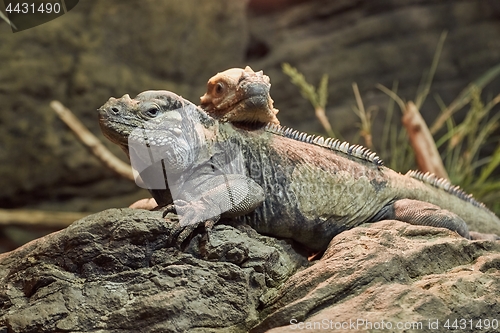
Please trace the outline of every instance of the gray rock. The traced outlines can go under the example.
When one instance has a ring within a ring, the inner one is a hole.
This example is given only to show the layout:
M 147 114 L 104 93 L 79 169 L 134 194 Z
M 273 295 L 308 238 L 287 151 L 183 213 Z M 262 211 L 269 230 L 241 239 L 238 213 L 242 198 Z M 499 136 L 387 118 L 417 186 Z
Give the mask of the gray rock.
M 498 64 L 500 57 L 500 42 L 497 37 L 500 26 L 500 2 L 492 0 L 464 1 L 457 0 L 445 1 L 411 0 L 387 1 L 355 0 L 327 0 L 305 1 L 286 0 L 274 1 L 267 6 L 296 2 L 293 6 L 275 11 L 260 8 L 265 1 L 252 0 L 258 11 L 249 15 L 249 29 L 255 53 L 250 62 L 254 69 L 263 68 L 272 81 L 271 94 L 280 113 L 278 115 L 282 123 L 302 130 L 323 132 L 310 103 L 301 97 L 298 90 L 281 71 L 281 63 L 287 62 L 296 67 L 316 86 L 324 73 L 329 75 L 329 93 L 327 114 L 335 129 L 344 132 L 356 132 L 359 119 L 352 111 L 352 106 L 356 105 L 351 84 L 356 81 L 359 87 L 365 107 L 374 106 L 381 108 L 375 119 L 375 133 L 381 129 L 389 98 L 374 86 L 379 83 L 391 88 L 394 82 L 398 81 L 398 95 L 405 100 L 414 100 L 423 74 L 429 70 L 441 33 L 447 31 L 447 36 L 433 83 L 431 92 L 421 111 L 430 124 L 441 110 L 433 97 L 438 94 L 448 106 L 458 95 L 460 91 L 490 68 Z M 486 88 L 486 95 L 497 95 L 500 88 L 500 78 Z
M 218 225 L 208 234 L 196 234 L 183 252 L 177 249 L 174 235 L 176 223 L 161 218 L 161 213 L 128 209 L 112 209 L 77 221 L 68 228 L 32 242 L 12 252 L 0 255 L 0 332 L 34 332 L 78 331 L 119 332 L 179 332 L 183 331 L 202 332 L 245 332 L 258 322 L 259 306 L 274 293 L 279 286 L 299 268 L 308 266 L 307 260 L 293 251 L 287 242 L 259 235 L 249 227 L 243 225 L 235 226 Z
M 247 38 L 246 1 L 221 0 L 213 3 L 199 0 L 148 2 L 140 3 L 116 0 L 102 2 L 81 2 L 67 14 L 50 22 L 13 35 L 4 20 L 0 21 L 0 102 L 0 177 L 5 188 L 0 195 L 0 203 L 2 207 L 40 201 L 41 196 L 47 201 L 78 196 L 88 199 L 86 204 L 73 204 L 68 210 L 100 211 L 102 207 L 92 206 L 92 199 L 114 188 L 113 196 L 134 191 L 137 187 L 127 181 L 118 182 L 95 158 L 90 158 L 88 153 L 48 105 L 53 99 L 59 100 L 73 111 L 84 124 L 105 141 L 99 131 L 96 109 L 111 96 L 119 97 L 127 93 L 133 95 L 145 90 L 156 89 L 172 90 L 196 102 L 199 98 L 208 79 L 218 71 L 227 67 L 243 64 Z M 126 158 L 116 147 L 110 147 L 119 156 Z M 125 206 L 136 200 L 132 200 L 120 205 Z M 108 184 L 96 184 L 97 180 Z
M 447 320 L 462 319 L 476 323 L 480 319 L 498 320 L 500 313 L 500 242 L 468 241 L 445 229 L 414 226 L 394 221 L 385 221 L 356 228 L 336 236 L 321 259 L 310 263 L 286 241 L 260 235 L 246 225 L 216 225 L 208 234 L 199 229 L 181 247 L 175 238 L 176 222 L 162 219 L 159 212 L 125 209 L 112 209 L 85 218 L 60 231 L 34 241 L 12 252 L 0 255 L 0 332 L 184 332 L 296 332 L 298 325 L 338 325 L 352 320 L 358 324 L 356 332 L 368 332 L 367 323 L 386 323 L 421 323 L 423 329 L 409 328 L 405 332 L 432 332 L 428 325 L 438 320 L 441 331 Z M 307 331 L 321 332 L 319 328 Z

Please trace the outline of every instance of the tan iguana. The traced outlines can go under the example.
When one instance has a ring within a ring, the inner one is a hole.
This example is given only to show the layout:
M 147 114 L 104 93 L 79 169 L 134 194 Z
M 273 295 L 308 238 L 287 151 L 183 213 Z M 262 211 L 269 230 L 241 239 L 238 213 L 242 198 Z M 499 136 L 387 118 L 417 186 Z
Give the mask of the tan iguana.
M 279 121 L 276 116 L 278 110 L 274 108 L 272 99 L 270 96 L 270 80 L 268 76 L 263 74 L 263 71 L 254 72 L 248 65 L 245 69 L 237 68 L 232 68 L 217 74 L 208 80 L 206 93 L 200 99 L 200 107 L 205 110 L 208 114 L 222 122 L 229 122 L 240 128 L 249 129 L 254 129 L 264 127 L 267 123 L 278 125 Z

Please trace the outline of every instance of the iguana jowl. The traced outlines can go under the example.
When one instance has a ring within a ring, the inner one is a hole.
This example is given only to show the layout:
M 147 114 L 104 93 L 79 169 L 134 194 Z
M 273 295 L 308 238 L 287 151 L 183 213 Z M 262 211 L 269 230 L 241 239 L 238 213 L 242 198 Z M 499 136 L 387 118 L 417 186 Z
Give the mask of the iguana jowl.
M 334 235 L 363 223 L 389 219 L 394 219 L 414 224 L 449 228 L 469 239 L 469 232 L 466 222 L 489 221 L 493 226 L 488 232 L 500 232 L 500 220 L 480 203 L 445 181 L 417 173 L 402 175 L 382 165 L 382 161 L 374 154 L 362 147 L 301 133 L 272 124 L 262 129 L 247 131 L 228 123 L 221 123 L 185 99 L 167 91 L 145 91 L 132 100 L 127 94 L 120 99 L 111 98 L 99 111 L 101 128 L 108 138 L 119 145 L 131 156 L 150 162 L 149 152 L 135 151 L 145 146 L 163 159 L 155 166 L 173 179 L 162 189 L 149 184 L 158 205 L 174 203 L 184 216 L 180 223 L 188 224 L 200 222 L 201 218 L 235 217 L 249 224 L 259 232 L 278 237 L 291 238 L 314 250 L 324 250 Z M 151 168 L 143 168 L 141 177 L 148 179 Z M 183 191 L 183 185 L 196 190 L 194 194 Z M 229 161 L 238 160 L 239 153 L 241 163 L 233 167 Z

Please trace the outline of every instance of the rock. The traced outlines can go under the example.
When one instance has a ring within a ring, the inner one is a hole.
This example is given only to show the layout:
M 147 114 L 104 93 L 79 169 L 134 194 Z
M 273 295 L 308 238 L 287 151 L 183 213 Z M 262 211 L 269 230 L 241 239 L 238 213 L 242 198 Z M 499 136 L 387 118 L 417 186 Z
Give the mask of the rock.
M 255 333 L 264 331 L 271 333 L 297 331 L 297 325 L 325 325 L 311 327 L 307 332 L 322 332 L 328 329 L 342 330 L 341 324 L 349 325 L 345 331 L 364 332 L 427 332 L 448 331 L 444 326 L 447 321 L 451 325 L 455 319 L 467 321 L 468 326 L 471 320 L 476 326 L 479 319 L 492 321 L 500 316 L 500 242 L 468 241 L 445 229 L 415 226 L 395 221 L 383 221 L 369 226 L 352 229 L 335 237 L 323 257 L 312 266 L 297 273 L 286 282 L 275 299 L 267 305 L 261 316 L 266 319 L 251 331 Z M 476 332 L 477 328 L 466 328 L 459 332 Z M 438 321 L 439 328 L 431 327 Z M 398 323 L 408 326 L 398 328 Z
M 183 252 L 175 247 L 175 223 L 161 219 L 161 213 L 129 209 L 112 209 L 77 221 L 68 228 L 32 242 L 12 252 L 0 255 L 0 332 L 48 332 L 61 331 L 140 332 L 213 332 L 223 330 L 227 332 L 245 332 L 258 322 L 258 308 L 281 284 L 299 268 L 308 266 L 307 260 L 293 251 L 287 242 L 260 235 L 245 225 L 234 226 L 216 225 L 207 238 L 197 233 Z
M 422 322 L 422 330 L 407 328 L 407 332 L 430 332 L 429 323 L 438 320 L 441 330 L 447 319 L 462 318 L 466 320 L 498 319 L 500 312 L 500 242 L 466 240 L 445 229 L 416 226 L 394 221 L 385 221 L 356 228 L 336 236 L 321 259 L 310 263 L 286 241 L 260 235 L 246 225 L 216 225 L 208 235 L 200 230 L 179 249 L 175 236 L 176 222 L 161 219 L 161 213 L 128 209 L 111 209 L 78 221 L 68 228 L 29 243 L 14 251 L 0 255 L 0 332 L 53 332 L 57 331 L 136 332 L 295 332 L 298 326 L 286 326 L 295 318 L 297 324 L 330 321 L 335 324 L 359 319 L 375 323 Z M 368 332 L 361 325 L 355 332 Z

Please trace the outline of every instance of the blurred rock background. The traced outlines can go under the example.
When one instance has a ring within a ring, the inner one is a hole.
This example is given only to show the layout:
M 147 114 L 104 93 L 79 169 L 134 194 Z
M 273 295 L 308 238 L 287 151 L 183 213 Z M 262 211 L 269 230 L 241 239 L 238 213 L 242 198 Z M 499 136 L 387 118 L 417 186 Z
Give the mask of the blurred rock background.
M 14 34 L 5 22 L 0 21 L 0 201 L 0 208 L 17 208 L 93 212 L 112 207 L 123 207 L 149 194 L 131 183 L 115 176 L 90 155 L 49 107 L 50 100 L 59 100 L 73 111 L 116 154 L 125 159 L 125 155 L 101 136 L 95 111 L 111 96 L 119 97 L 127 93 L 133 96 L 142 91 L 152 89 L 171 90 L 197 103 L 205 88 L 206 81 L 213 75 L 228 68 L 249 65 L 255 70 L 262 70 L 271 77 L 273 98 L 282 124 L 306 131 L 324 134 L 311 106 L 282 72 L 281 65 L 286 61 L 303 73 L 310 82 L 316 85 L 324 73 L 329 75 L 327 114 L 334 128 L 348 139 L 357 132 L 359 119 L 351 110 L 355 102 L 351 84 L 357 83 L 366 106 L 379 106 L 374 132 L 379 131 L 389 97 L 374 87 L 378 82 L 390 88 L 396 79 L 399 83 L 399 95 L 408 100 L 414 99 L 423 73 L 429 69 L 441 32 L 448 32 L 430 96 L 420 110 L 430 122 L 438 115 L 439 107 L 433 96 L 438 95 L 447 105 L 471 82 L 500 61 L 500 0 L 293 0 L 161 0 L 118 0 L 96 1 L 81 0 L 68 14 L 46 24 Z M 0 251 L 5 251 L 50 230 L 34 230 L 28 235 L 16 226 L 0 227 Z M 495 96 L 500 90 L 500 79 L 495 79 L 483 92 L 484 96 Z

